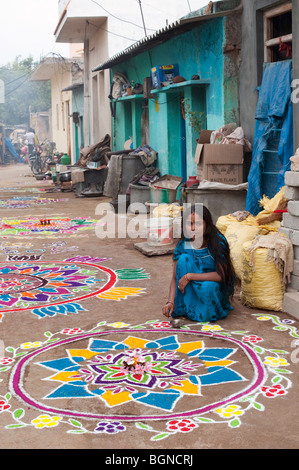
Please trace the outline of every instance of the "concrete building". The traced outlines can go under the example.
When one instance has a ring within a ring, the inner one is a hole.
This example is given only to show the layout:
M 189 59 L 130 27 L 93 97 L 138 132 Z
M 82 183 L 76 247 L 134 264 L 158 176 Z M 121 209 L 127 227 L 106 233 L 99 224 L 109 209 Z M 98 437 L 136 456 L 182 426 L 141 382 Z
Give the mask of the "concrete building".
M 116 53 L 128 47 L 148 34 L 152 34 L 167 23 L 173 21 L 188 12 L 188 4 L 166 0 L 162 3 L 158 0 L 142 3 L 142 12 L 138 3 L 130 7 L 126 2 L 103 0 L 99 3 L 86 0 L 58 0 L 59 20 L 54 34 L 57 42 L 72 43 L 83 43 L 84 55 L 84 140 L 85 146 L 99 142 L 107 134 L 111 135 L 111 116 L 109 102 L 107 98 L 110 93 L 110 75 L 108 70 L 98 71 L 93 71 L 98 64 L 103 62 Z
M 66 153 L 72 158 L 72 162 L 75 162 L 78 151 L 74 146 L 73 110 L 72 97 L 72 89 L 82 84 L 82 80 L 83 62 L 81 58 L 66 59 L 59 57 L 53 57 L 44 59 L 31 76 L 31 80 L 41 81 L 50 80 L 51 84 L 52 133 L 51 140 L 56 143 L 57 152 Z

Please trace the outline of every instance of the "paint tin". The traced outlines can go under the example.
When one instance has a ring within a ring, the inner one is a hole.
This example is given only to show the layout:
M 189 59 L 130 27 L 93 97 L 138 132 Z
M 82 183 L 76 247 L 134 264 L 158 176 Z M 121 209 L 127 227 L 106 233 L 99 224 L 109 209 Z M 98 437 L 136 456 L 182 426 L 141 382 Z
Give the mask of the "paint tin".
M 169 217 L 153 217 L 148 220 L 147 225 L 147 241 L 149 245 L 157 246 L 161 246 L 168 245 L 173 243 L 173 219 Z
M 172 318 L 171 323 L 174 328 L 180 328 L 183 324 L 182 320 L 178 318 L 177 319 L 173 319 Z

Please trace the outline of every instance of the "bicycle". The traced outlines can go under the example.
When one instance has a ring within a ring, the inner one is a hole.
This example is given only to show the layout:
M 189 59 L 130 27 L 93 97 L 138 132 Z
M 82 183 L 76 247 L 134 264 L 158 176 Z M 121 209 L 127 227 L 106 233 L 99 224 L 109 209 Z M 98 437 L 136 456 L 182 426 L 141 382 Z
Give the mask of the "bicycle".
M 29 154 L 29 161 L 31 170 L 34 176 L 43 176 L 46 170 L 46 166 L 47 160 L 50 157 L 46 156 L 42 156 L 40 148 L 36 147 L 35 146 L 31 154 Z
M 46 141 L 42 143 L 41 142 L 40 146 L 35 146 L 31 154 L 29 154 L 29 160 L 32 173 L 36 177 L 44 177 L 44 173 L 46 172 L 47 168 L 47 164 L 50 159 L 50 162 L 52 158 L 51 156 L 55 147 L 55 143 Z

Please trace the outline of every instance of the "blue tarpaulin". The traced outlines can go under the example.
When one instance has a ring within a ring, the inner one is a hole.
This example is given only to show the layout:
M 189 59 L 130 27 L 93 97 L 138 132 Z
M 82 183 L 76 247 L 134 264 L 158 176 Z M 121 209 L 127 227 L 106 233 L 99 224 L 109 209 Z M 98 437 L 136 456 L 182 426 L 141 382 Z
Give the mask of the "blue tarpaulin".
M 253 146 L 252 161 L 248 177 L 248 190 L 246 202 L 246 210 L 257 216 L 261 209 L 259 202 L 263 196 L 262 179 L 262 174 L 264 166 L 264 151 L 272 145 L 273 132 L 280 129 L 280 137 L 277 155 L 281 164 L 281 168 L 277 177 L 277 193 L 284 184 L 284 173 L 290 169 L 290 158 L 293 154 L 293 108 L 291 99 L 292 65 L 292 61 L 291 60 L 272 63 L 264 63 L 263 78 L 261 86 L 259 90 L 259 97 L 255 116 L 256 122 Z
M 15 148 L 9 138 L 5 137 L 5 147 L 9 152 L 18 162 L 22 162 L 23 163 L 24 161 L 22 157 L 18 155 Z

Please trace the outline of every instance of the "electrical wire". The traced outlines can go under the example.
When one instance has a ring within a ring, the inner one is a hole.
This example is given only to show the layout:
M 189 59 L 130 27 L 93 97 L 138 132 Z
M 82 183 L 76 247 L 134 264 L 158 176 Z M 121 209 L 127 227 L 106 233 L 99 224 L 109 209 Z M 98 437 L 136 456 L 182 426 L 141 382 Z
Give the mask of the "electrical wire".
M 10 94 L 14 92 L 19 88 L 23 86 L 24 84 L 28 79 L 28 77 L 26 77 L 24 81 L 12 90 L 8 91 L 10 92 L 5 93 L 5 97 L 9 96 Z
M 13 83 L 18 80 L 26 76 L 26 77 L 32 74 L 32 71 L 28 72 L 27 73 L 20 76 L 14 79 L 9 82 L 5 82 L 5 85 L 6 87 L 12 83 Z
M 144 29 L 144 27 L 128 20 L 124 20 L 124 19 L 118 17 L 107 10 L 101 5 L 96 1 L 94 0 L 89 0 L 96 4 L 101 8 L 107 13 L 111 16 L 119 20 L 120 21 L 131 24 L 139 28 Z M 155 29 L 147 28 L 152 31 L 156 31 Z
M 100 26 L 94 24 L 87 20 L 87 24 L 89 24 L 97 28 L 98 29 L 104 30 L 104 31 L 108 33 L 122 38 L 125 39 L 135 42 L 139 40 L 135 39 L 129 38 L 128 37 L 114 33 Z

